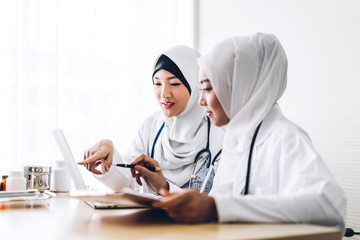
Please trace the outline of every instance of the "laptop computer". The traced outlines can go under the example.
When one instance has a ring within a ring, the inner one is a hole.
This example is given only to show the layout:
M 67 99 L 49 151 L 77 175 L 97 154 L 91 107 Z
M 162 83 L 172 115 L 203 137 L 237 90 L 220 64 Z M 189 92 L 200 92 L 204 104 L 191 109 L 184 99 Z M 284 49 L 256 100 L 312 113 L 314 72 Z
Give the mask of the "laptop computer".
M 99 196 L 105 193 L 95 193 L 97 192 L 89 193 L 81 193 L 87 191 L 93 191 L 88 189 L 87 188 L 85 182 L 81 174 L 77 163 L 74 158 L 69 146 L 62 129 L 54 129 L 53 134 L 60 150 L 65 161 L 68 169 L 75 185 L 76 191 L 78 191 L 77 195 L 81 197 L 81 195 L 87 195 L 89 198 Z M 145 207 L 144 206 L 140 206 L 123 204 L 119 204 L 107 203 L 95 201 L 84 201 L 90 206 L 96 209 L 112 209 L 135 208 Z

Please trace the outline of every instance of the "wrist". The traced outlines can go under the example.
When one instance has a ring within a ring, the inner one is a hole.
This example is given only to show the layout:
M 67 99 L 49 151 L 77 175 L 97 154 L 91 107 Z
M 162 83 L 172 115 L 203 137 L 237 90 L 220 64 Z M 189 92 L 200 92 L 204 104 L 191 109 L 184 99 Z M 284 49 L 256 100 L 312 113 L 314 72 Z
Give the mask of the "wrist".
M 218 216 L 217 209 L 215 201 L 213 197 L 209 197 L 210 210 L 209 213 L 209 220 L 212 221 L 213 221 L 217 222 L 218 220 Z
M 166 189 L 164 190 L 169 191 L 170 187 L 169 188 L 169 184 L 165 179 L 165 183 L 164 181 L 160 186 L 159 184 L 158 188 L 156 192 L 159 194 L 160 194 L 160 190 L 162 189 Z

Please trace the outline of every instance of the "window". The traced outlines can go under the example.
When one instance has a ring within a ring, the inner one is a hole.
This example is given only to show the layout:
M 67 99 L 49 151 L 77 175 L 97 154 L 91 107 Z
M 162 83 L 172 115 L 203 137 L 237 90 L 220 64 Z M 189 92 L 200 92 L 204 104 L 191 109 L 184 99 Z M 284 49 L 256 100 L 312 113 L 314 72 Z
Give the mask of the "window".
M 151 76 L 154 61 L 158 55 L 169 48 L 179 44 L 193 47 L 193 0 L 187 0 L 135 0 L 122 1 L 110 0 L 48 0 L 44 1 L 34 0 L 6 0 L 0 2 L 0 109 L 1 113 L 0 128 L 1 174 L 5 174 L 14 169 L 20 169 L 27 164 L 51 165 L 61 157 L 51 131 L 56 128 L 62 128 L 77 160 L 81 160 L 84 150 L 103 138 L 112 139 L 118 150 L 123 151 L 128 147 L 145 117 L 159 109 L 153 95 Z

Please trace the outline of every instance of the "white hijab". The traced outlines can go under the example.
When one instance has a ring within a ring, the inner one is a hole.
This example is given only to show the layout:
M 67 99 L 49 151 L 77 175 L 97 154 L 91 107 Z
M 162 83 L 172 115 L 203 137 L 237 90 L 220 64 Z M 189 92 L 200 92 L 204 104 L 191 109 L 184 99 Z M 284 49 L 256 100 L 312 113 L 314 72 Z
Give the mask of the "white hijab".
M 199 67 L 198 68 L 197 59 L 200 55 L 193 49 L 183 46 L 177 46 L 163 53 L 163 54 L 170 58 L 179 68 L 190 86 L 191 90 L 190 98 L 186 107 L 182 113 L 177 116 L 168 118 L 164 115 L 165 126 L 162 133 L 161 144 L 156 144 L 155 152 L 162 152 L 161 163 L 165 177 L 179 186 L 183 185 L 189 181 L 191 175 L 193 163 L 196 155 L 199 151 L 205 148 L 207 139 L 207 126 L 205 118 L 205 113 L 203 108 L 197 104 L 200 92 L 200 86 L 197 80 Z M 158 58 L 155 62 L 155 66 L 158 60 Z
M 247 164 L 251 141 L 257 127 L 271 110 L 273 106 L 282 95 L 286 87 L 287 77 L 287 61 L 285 53 L 278 39 L 273 35 L 261 33 L 257 33 L 249 36 L 239 36 L 227 39 L 219 43 L 207 54 L 202 57 L 198 60 L 200 66 L 208 76 L 218 99 L 230 121 L 227 126 L 224 141 L 222 156 L 217 174 L 215 178 L 212 193 L 221 192 L 233 193 L 239 195 L 244 189 Z M 234 176 L 234 171 L 242 176 Z

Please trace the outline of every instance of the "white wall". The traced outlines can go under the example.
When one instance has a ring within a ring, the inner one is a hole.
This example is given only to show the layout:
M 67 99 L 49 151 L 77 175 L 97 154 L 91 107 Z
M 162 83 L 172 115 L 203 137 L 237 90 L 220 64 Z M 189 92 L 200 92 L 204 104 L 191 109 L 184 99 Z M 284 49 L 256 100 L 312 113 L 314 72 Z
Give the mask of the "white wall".
M 288 82 L 288 87 L 279 104 L 287 117 L 301 126 L 310 134 L 315 145 L 332 171 L 347 195 L 348 201 L 347 226 L 360 230 L 360 126 L 360 1 L 356 0 L 255 0 L 250 1 L 228 0 L 199 0 L 198 7 L 199 11 L 198 44 L 200 52 L 204 53 L 220 40 L 235 35 L 243 35 L 260 31 L 274 34 L 280 39 L 287 54 L 289 63 Z

